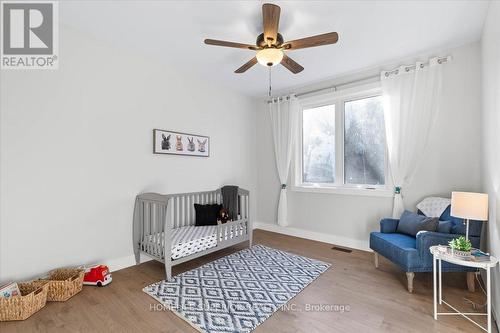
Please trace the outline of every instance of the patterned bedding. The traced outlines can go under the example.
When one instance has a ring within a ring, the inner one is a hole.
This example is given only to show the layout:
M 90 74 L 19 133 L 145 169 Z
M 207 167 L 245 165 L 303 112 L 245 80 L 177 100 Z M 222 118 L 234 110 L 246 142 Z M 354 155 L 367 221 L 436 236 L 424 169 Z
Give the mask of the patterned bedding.
M 217 235 L 217 226 L 188 226 L 184 227 L 176 228 L 172 230 L 172 241 L 171 258 L 174 260 L 200 252 L 211 248 L 217 246 L 216 233 Z M 164 236 L 162 232 L 161 237 L 148 236 L 150 241 L 152 241 L 154 237 L 160 245 Z M 231 231 L 229 238 L 233 238 L 233 232 Z M 228 235 L 226 235 L 224 239 L 228 239 Z
M 216 236 L 217 230 L 216 226 L 188 226 L 184 227 L 173 229 L 172 238 L 172 250 L 171 254 L 173 260 L 180 258 L 209 249 L 217 245 Z

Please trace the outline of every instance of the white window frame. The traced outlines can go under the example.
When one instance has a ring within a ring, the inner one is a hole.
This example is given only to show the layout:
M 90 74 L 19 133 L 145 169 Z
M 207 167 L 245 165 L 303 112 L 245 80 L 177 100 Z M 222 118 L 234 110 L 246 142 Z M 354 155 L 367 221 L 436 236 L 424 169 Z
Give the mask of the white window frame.
M 325 94 L 299 98 L 301 105 L 299 116 L 296 143 L 296 150 L 294 156 L 292 170 L 292 190 L 300 192 L 331 193 L 336 194 L 393 197 L 393 187 L 390 183 L 391 178 L 389 173 L 387 147 L 385 157 L 385 185 L 366 185 L 344 184 L 344 135 L 345 133 L 344 122 L 345 113 L 344 107 L 346 102 L 366 98 L 378 96 L 382 94 L 380 83 L 372 83 L 340 90 Z M 307 109 L 329 105 L 335 105 L 335 183 L 312 183 L 302 183 L 303 169 L 303 110 Z

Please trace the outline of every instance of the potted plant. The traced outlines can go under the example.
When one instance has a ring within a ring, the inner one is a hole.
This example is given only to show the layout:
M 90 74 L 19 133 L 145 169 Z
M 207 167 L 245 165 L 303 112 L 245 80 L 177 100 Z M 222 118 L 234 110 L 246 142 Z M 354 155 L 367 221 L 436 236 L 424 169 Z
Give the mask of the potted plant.
M 470 241 L 463 236 L 459 236 L 461 237 L 454 239 L 449 242 L 449 246 L 450 246 L 452 250 L 452 254 L 459 257 L 468 257 L 471 255 L 472 245 Z

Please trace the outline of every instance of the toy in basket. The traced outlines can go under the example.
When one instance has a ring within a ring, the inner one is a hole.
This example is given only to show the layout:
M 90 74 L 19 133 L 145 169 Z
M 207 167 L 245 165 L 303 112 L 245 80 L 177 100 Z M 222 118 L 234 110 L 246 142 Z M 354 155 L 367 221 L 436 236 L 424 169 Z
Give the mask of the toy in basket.
M 0 321 L 4 321 L 25 320 L 45 306 L 47 299 L 49 284 L 47 281 L 34 281 L 32 282 L 18 283 L 15 288 L 10 288 L 11 290 L 16 289 L 16 293 L 18 290 L 18 295 L 13 295 L 14 293 L 9 292 L 10 296 L 8 298 L 4 297 L 0 297 Z
M 100 265 L 90 268 L 90 270 L 85 273 L 83 285 L 92 285 L 101 287 L 107 285 L 112 282 L 112 277 L 107 266 L 103 265 Z

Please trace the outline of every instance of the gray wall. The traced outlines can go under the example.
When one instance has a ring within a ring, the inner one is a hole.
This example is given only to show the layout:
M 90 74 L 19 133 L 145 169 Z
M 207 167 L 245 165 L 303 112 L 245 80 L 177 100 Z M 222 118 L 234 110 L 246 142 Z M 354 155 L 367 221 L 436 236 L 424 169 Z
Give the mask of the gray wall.
M 483 133 L 482 178 L 483 190 L 489 194 L 489 220 L 486 224 L 488 237 L 487 246 L 492 255 L 500 258 L 500 136 L 499 132 L 500 128 L 500 2 L 491 1 L 488 17 L 484 27 L 482 39 L 482 107 Z M 497 323 L 500 309 L 500 268 L 497 264 L 492 278 L 493 286 L 493 305 L 497 315 Z
M 1 99 L 0 260 L 0 281 L 29 278 L 60 266 L 86 264 L 98 262 L 110 264 L 112 270 L 134 264 L 132 246 L 132 216 L 135 194 L 144 191 L 171 193 L 209 190 L 230 183 L 249 189 L 254 197 L 256 179 L 255 150 L 255 101 L 210 82 L 202 82 L 190 76 L 182 65 L 177 68 L 162 66 L 132 49 L 114 49 L 108 44 L 62 25 L 60 31 L 60 69 L 53 71 L 1 71 Z M 152 128 L 168 129 L 211 136 L 211 154 L 210 158 L 152 155 Z
M 432 55 L 452 54 L 454 60 L 444 66 L 443 104 L 429 150 L 422 158 L 423 162 L 415 177 L 412 185 L 406 188 L 404 193 L 406 206 L 411 208 L 426 195 L 437 195 L 449 196 L 452 190 L 480 191 L 480 125 L 480 47 L 477 42 L 447 51 L 438 52 Z M 310 231 L 326 240 L 338 241 L 339 245 L 367 248 L 369 231 L 378 230 L 378 221 L 382 217 L 391 215 L 392 198 L 329 194 L 308 193 L 289 191 L 288 212 L 290 227 L 303 230 L 305 235 Z M 275 166 L 269 117 L 266 104 L 262 103 L 257 122 L 259 143 L 258 156 L 258 221 L 262 223 L 274 224 L 276 219 L 276 209 L 279 190 L 279 183 Z M 350 77 L 343 77 L 342 82 L 350 81 Z M 400 62 L 383 67 L 392 68 Z M 405 63 L 410 63 L 415 59 L 408 59 Z M 358 73 L 352 77 L 364 77 Z

